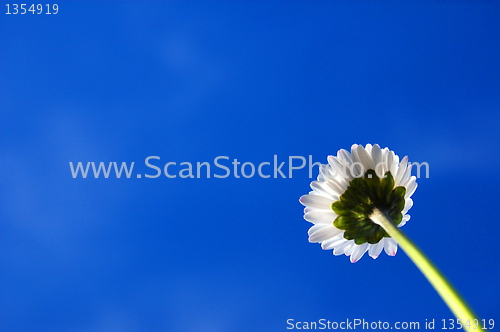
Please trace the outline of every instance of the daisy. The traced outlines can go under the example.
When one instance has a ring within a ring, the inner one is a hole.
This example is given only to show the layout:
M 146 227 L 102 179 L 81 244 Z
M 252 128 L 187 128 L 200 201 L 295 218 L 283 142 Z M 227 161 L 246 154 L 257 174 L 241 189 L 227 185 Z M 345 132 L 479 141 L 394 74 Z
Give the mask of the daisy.
M 457 322 L 467 322 L 460 325 L 467 331 L 485 330 L 485 320 L 480 321 L 460 295 L 432 262 L 400 229 L 411 218 L 407 213 L 413 204 L 411 197 L 417 186 L 415 177 L 411 175 L 411 167 L 406 156 L 400 161 L 398 156 L 387 148 L 382 149 L 377 145 L 368 144 L 364 146 L 354 144 L 351 148 L 351 152 L 339 150 L 336 156 L 328 156 L 328 164 L 320 166 L 320 173 L 316 181 L 311 182 L 312 191 L 307 195 L 301 197 L 300 202 L 306 206 L 304 218 L 314 224 L 309 230 L 309 242 L 320 243 L 324 250 L 333 249 L 334 256 L 344 254 L 350 257 L 351 262 L 357 262 L 367 251 L 372 258 L 377 258 L 383 249 L 389 255 L 394 256 L 399 245 L 432 285 L 457 318 Z
M 405 156 L 401 161 L 395 153 L 387 148 L 381 149 L 379 145 L 368 144 L 364 146 L 355 144 L 351 147 L 351 153 L 343 149 L 338 151 L 337 156 L 328 156 L 328 164 L 320 166 L 320 173 L 316 181 L 311 182 L 312 191 L 307 195 L 301 196 L 300 201 L 306 207 L 304 211 L 304 218 L 313 224 L 308 233 L 310 243 L 321 243 L 322 250 L 333 250 L 333 254 L 350 256 L 351 263 L 357 262 L 366 252 L 374 259 L 378 257 L 383 249 L 390 257 L 395 255 L 398 247 L 396 242 L 379 223 L 377 216 L 381 214 L 389 219 L 398 227 L 404 226 L 411 216 L 407 214 L 413 203 L 411 197 L 417 187 L 416 177 L 411 175 L 411 165 Z

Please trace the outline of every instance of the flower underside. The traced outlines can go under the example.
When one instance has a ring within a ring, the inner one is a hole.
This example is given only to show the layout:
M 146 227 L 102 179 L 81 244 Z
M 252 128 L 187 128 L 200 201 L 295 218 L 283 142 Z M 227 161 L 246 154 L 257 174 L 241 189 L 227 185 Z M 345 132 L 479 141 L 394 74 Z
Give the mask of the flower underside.
M 353 179 L 344 193 L 340 196 L 340 200 L 332 203 L 331 208 L 338 216 L 334 221 L 334 226 L 339 229 L 344 230 L 344 238 L 348 240 L 352 239 L 359 245 L 367 242 L 371 244 L 375 244 L 385 237 L 390 237 L 382 227 L 372 221 L 370 217 L 376 209 L 389 217 L 397 226 L 402 220 L 402 211 L 405 205 L 405 198 L 406 188 L 402 186 L 394 188 L 394 178 L 390 172 L 386 172 L 384 178 L 379 178 L 374 170 L 370 169 L 361 177 Z

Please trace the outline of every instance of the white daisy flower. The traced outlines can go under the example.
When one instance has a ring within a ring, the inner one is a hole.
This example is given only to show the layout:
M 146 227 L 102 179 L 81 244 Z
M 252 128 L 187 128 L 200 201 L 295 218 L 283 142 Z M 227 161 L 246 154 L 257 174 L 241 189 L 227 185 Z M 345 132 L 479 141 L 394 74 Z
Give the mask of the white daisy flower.
M 321 243 L 321 247 L 325 250 L 333 249 L 333 255 L 347 254 L 353 263 L 359 260 L 367 251 L 372 258 L 377 258 L 383 249 L 389 256 L 394 256 L 397 251 L 397 244 L 378 223 L 373 222 L 370 218 L 375 211 L 383 213 L 400 228 L 411 218 L 407 213 L 413 204 L 411 197 L 417 186 L 416 177 L 411 175 L 411 166 L 408 162 L 408 158 L 404 157 L 401 161 L 395 153 L 387 148 L 382 149 L 377 145 L 368 144 L 364 147 L 360 145 L 354 144 L 349 152 L 343 149 L 338 151 L 337 156 L 328 156 L 328 164 L 320 166 L 320 173 L 316 181 L 311 182 L 312 191 L 307 195 L 301 196 L 300 201 L 306 207 L 304 211 L 306 220 L 314 224 L 308 231 L 310 243 Z

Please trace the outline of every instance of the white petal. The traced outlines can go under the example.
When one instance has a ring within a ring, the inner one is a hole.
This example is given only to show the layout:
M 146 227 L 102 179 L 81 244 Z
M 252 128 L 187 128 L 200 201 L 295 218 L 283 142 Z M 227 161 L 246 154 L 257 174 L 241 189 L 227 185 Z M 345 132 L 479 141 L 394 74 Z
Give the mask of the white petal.
M 348 177 L 352 178 L 352 173 L 355 173 L 359 171 L 359 166 L 355 165 L 353 168 L 352 164 L 354 163 L 354 158 L 350 153 L 343 149 L 338 151 L 337 156 L 338 161 L 342 164 L 342 173 L 346 178 Z
M 347 172 L 348 176 L 352 179 L 362 177 L 364 174 L 364 172 L 366 169 L 360 162 L 356 161 L 355 163 L 348 168 Z
M 334 169 L 338 175 L 342 175 L 345 173 L 346 165 L 340 163 L 340 162 L 336 157 L 332 156 L 328 156 L 327 160 L 328 160 L 329 165 Z
M 318 230 L 310 234 L 309 238 L 309 242 L 315 243 L 318 242 L 322 242 L 330 239 L 338 235 L 343 231 L 338 229 L 332 225 L 328 225 L 328 226 Z
M 326 179 L 328 180 L 324 181 L 324 186 L 328 187 L 323 189 L 328 190 L 326 191 L 331 192 L 333 196 L 337 196 L 337 197 L 341 195 L 345 192 L 346 188 L 345 188 L 335 179 Z
M 339 201 L 339 196 L 337 192 L 332 188 L 326 184 L 326 182 L 317 181 L 313 181 L 310 185 L 313 190 L 319 194 L 326 197 L 330 198 L 335 201 Z
M 416 189 L 418 185 L 416 182 L 416 177 L 414 176 L 412 176 L 405 186 L 406 188 L 405 198 L 408 198 L 412 196 Z
M 323 175 L 324 178 L 333 178 L 337 175 L 332 172 L 332 168 L 328 165 L 324 164 L 321 164 L 319 167 L 320 174 Z
M 407 177 L 406 181 L 401 181 L 400 185 L 405 187 L 408 188 L 408 187 L 412 182 L 416 180 L 416 177 L 415 176 L 411 176 L 411 169 L 410 172 L 410 176 Z
M 325 224 L 315 224 L 309 228 L 308 233 L 309 236 L 314 233 L 322 229 L 328 228 L 331 225 Z
M 382 238 L 378 243 L 374 244 L 372 244 L 369 250 L 369 256 L 375 259 L 377 258 L 384 247 L 384 240 L 386 239 Z
M 387 166 L 387 171 L 390 171 L 393 176 L 396 174 L 394 173 L 392 167 L 394 163 L 394 152 L 387 149 L 387 148 L 383 149 L 385 150 L 386 149 L 388 150 L 385 158 L 386 168 Z
M 402 211 L 403 216 L 407 212 L 413 205 L 413 200 L 411 198 L 407 198 L 405 201 L 405 205 Z
M 370 169 L 374 169 L 375 167 L 372 159 L 363 146 L 360 145 L 359 144 L 355 150 L 353 150 L 353 156 L 355 157 L 356 161 L 361 162 L 361 163 L 364 167 L 363 171 L 365 172 Z
M 331 210 L 319 210 L 315 209 L 310 211 L 309 211 L 304 215 L 304 219 L 314 224 L 333 224 L 333 222 L 337 217 L 337 215 Z
M 372 147 L 371 156 L 375 166 L 380 163 L 383 162 L 382 157 L 382 151 L 379 145 L 377 144 L 376 144 Z
M 322 242 L 321 245 L 322 249 L 327 250 L 332 249 L 338 246 L 342 243 L 346 241 L 347 241 L 343 236 L 343 232 L 330 239 Z
M 352 263 L 354 263 L 361 259 L 364 254 L 368 249 L 369 248 L 369 244 L 367 243 L 363 243 L 365 244 L 357 245 L 356 247 L 352 253 L 350 257 L 351 264 Z
M 384 249 L 387 254 L 391 256 L 393 256 L 396 254 L 398 246 L 395 240 L 391 238 L 385 238 L 384 245 Z
M 329 179 L 324 182 L 331 188 L 331 190 L 336 193 L 339 197 L 340 196 L 344 193 L 347 188 L 344 188 L 341 184 L 336 181 L 332 179 Z
M 396 177 L 397 172 L 399 168 L 399 156 L 397 155 L 392 151 L 390 151 L 390 155 L 388 159 L 388 164 L 390 168 L 390 171 L 394 178 Z
M 346 241 L 338 246 L 334 249 L 333 254 L 337 256 L 343 254 L 352 247 L 353 243 L 350 241 L 346 240 Z
M 324 210 L 331 210 L 331 204 L 335 201 L 330 198 L 325 197 L 317 195 L 305 195 L 300 198 L 299 202 L 305 206 Z
M 390 150 L 386 147 L 383 149 L 382 150 L 382 162 L 384 162 L 387 166 L 388 164 L 388 158 Z
M 304 213 L 306 214 L 312 211 L 317 211 L 318 209 L 313 208 L 309 207 L 305 207 L 304 209 Z M 320 211 L 322 211 L 321 209 Z M 300 200 L 299 201 L 300 203 Z
M 411 176 L 411 172 L 412 166 L 413 165 L 409 164 L 403 175 L 400 180 L 398 185 L 401 186 L 408 182 Z
M 395 185 L 396 187 L 399 186 L 400 180 L 404 174 L 407 168 L 407 164 L 408 158 L 409 157 L 405 156 L 400 163 L 399 166 L 398 170 L 395 176 L 394 177 Z
M 309 237 L 313 234 L 319 231 L 325 229 L 327 229 L 331 226 L 327 224 L 316 224 L 311 227 L 310 227 L 308 231 L 308 235 Z
M 347 151 L 344 149 L 340 149 L 337 154 L 337 158 L 342 162 L 349 168 L 352 165 L 353 161 L 352 155 Z
M 398 227 L 402 227 L 406 224 L 409 219 L 410 221 L 410 215 L 406 214 L 407 215 L 404 215 L 402 220 L 398 225 Z
M 368 144 L 365 145 L 365 149 L 368 154 L 371 155 L 372 151 L 372 147 L 373 147 L 372 145 L 368 143 Z
M 344 174 L 342 174 L 333 179 L 327 179 L 329 180 L 328 182 L 336 183 L 336 187 L 338 190 L 340 194 L 344 193 L 345 191 L 348 187 L 349 183 L 353 178 L 350 174 L 346 174 L 347 176 L 346 178 Z
M 344 253 L 346 256 L 350 256 L 353 252 L 356 249 L 357 245 L 355 245 L 354 240 L 349 240 L 349 242 L 352 242 L 352 246 Z
M 387 164 L 385 160 L 384 159 L 384 151 L 380 149 L 379 145 L 375 144 L 372 149 L 371 155 L 374 163 L 375 169 L 374 169 L 379 177 L 382 178 L 388 170 Z

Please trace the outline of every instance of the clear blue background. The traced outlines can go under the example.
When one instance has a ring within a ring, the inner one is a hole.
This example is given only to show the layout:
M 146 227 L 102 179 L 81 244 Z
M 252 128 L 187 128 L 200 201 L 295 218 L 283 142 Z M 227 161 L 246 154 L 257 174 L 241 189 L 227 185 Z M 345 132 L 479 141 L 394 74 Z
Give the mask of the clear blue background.
M 394 258 L 383 254 L 376 261 L 367 256 L 355 264 L 307 242 L 308 227 L 297 199 L 309 191 L 308 171 L 297 171 L 292 179 L 231 178 L 223 179 L 72 178 L 68 162 L 135 162 L 137 172 L 148 172 L 143 160 L 148 156 L 161 156 L 155 163 L 212 161 L 218 155 L 256 164 L 278 158 L 313 155 L 314 161 L 326 162 L 326 156 L 354 144 L 376 143 L 430 166 L 430 179 L 420 179 L 406 232 L 432 258 L 482 318 L 500 320 L 498 301 L 500 213 L 499 209 L 500 5 L 493 1 L 392 2 L 388 1 L 186 2 L 60 2 L 58 15 L 6 15 L 3 2 L 0 30 L 0 331 L 286 331 L 286 319 L 343 321 L 356 318 L 372 321 L 420 321 L 454 317 L 402 250 Z

